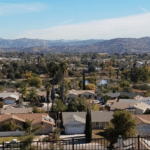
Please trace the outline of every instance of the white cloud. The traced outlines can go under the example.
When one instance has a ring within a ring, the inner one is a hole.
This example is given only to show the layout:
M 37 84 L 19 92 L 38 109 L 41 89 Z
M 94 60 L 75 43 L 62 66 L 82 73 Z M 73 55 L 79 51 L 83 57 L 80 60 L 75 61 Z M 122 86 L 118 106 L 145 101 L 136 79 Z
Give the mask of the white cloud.
M 150 13 L 146 13 L 144 14 L 131 16 L 119 18 L 110 19 L 102 20 L 98 20 L 87 22 L 77 24 L 67 25 L 58 26 L 45 29 L 32 30 L 24 32 L 16 37 L 14 38 L 21 38 L 25 37 L 27 38 L 54 39 L 109 39 L 121 37 L 132 37 L 137 38 L 145 36 L 150 36 Z
M 11 3 L 0 3 L 0 16 L 5 15 L 17 14 L 31 12 L 37 12 L 42 10 L 46 8 L 46 5 L 41 3 L 26 3 L 28 4 L 22 3 L 13 3 L 15 4 Z

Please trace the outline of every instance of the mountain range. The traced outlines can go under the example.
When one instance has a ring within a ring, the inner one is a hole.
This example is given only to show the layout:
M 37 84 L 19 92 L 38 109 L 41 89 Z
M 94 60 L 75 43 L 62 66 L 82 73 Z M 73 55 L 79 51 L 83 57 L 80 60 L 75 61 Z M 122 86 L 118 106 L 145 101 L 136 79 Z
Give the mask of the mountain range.
M 13 40 L 9 40 L 0 38 L 0 52 L 12 52 L 16 51 L 21 52 L 35 52 L 54 53 L 72 53 L 81 52 L 79 53 L 94 52 L 99 53 L 103 52 L 112 54 L 113 53 L 139 53 L 143 53 L 150 52 L 150 37 L 143 37 L 141 38 L 119 38 L 108 40 L 97 40 L 93 39 L 87 40 L 50 40 L 30 39 L 25 39 L 27 38 Z

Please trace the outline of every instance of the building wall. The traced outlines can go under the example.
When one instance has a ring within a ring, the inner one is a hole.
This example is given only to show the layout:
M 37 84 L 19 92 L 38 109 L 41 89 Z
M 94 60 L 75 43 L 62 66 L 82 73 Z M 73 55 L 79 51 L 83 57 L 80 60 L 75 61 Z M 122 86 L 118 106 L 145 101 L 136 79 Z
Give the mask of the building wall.
M 106 128 L 106 127 L 108 124 L 108 122 L 93 122 L 92 125 L 92 129 L 102 129 Z
M 145 111 L 138 108 L 135 109 L 135 114 L 138 115 L 144 114 L 142 113 Z
M 20 131 L 18 130 L 16 131 L 9 131 L 5 132 L 7 131 L 4 132 L 0 132 L 0 137 L 4 137 L 15 136 L 25 136 L 25 132 L 24 131 Z
M 35 134 L 50 134 L 48 133 L 55 131 L 53 129 L 53 125 L 46 123 L 42 122 L 44 123 L 41 122 L 39 123 L 34 125 L 35 127 L 38 126 L 43 126 L 43 128 L 39 131 Z

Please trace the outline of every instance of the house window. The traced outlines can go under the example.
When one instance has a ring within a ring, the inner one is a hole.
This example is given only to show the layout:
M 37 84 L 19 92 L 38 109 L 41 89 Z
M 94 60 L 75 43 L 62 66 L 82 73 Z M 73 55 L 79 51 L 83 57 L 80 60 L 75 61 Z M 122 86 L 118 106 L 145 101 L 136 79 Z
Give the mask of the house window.
M 96 126 L 100 125 L 99 124 L 99 122 L 96 122 Z
M 43 122 L 41 122 L 41 125 L 43 125 Z

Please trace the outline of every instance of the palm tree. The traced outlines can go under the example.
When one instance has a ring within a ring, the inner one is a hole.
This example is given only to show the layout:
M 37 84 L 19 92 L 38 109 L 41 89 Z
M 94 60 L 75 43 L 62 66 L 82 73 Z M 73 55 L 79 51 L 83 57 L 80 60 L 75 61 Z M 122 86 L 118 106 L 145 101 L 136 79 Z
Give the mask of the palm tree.
M 61 72 L 63 75 L 63 80 L 62 84 L 63 82 L 62 95 L 62 100 L 65 104 L 64 93 L 64 77 L 65 73 L 67 70 L 68 66 L 66 62 L 67 61 L 61 61 L 59 65 L 59 68 Z
M 49 74 L 53 79 L 53 82 L 52 83 L 54 87 L 54 81 L 56 74 L 58 70 L 58 67 L 57 63 L 54 62 L 50 62 L 47 66 Z
M 34 127 L 32 124 L 32 122 L 35 120 L 26 119 L 26 122 L 25 122 L 23 130 L 24 130 L 27 135 L 32 135 L 36 133 L 34 132 L 36 132 L 43 128 L 42 126 L 38 126 Z
M 50 96 L 50 91 L 51 87 L 52 87 L 50 83 L 47 83 L 45 87 L 46 89 L 46 91 L 47 95 L 46 93 L 47 97 L 46 95 L 47 99 L 47 112 L 49 112 L 49 108 L 50 98 L 49 100 Z
M 103 72 L 105 65 L 103 61 L 100 65 L 100 66 L 102 69 Z
M 27 83 L 23 83 L 20 89 L 19 93 L 21 93 L 21 97 L 23 98 L 27 95 L 28 89 L 28 84 Z

